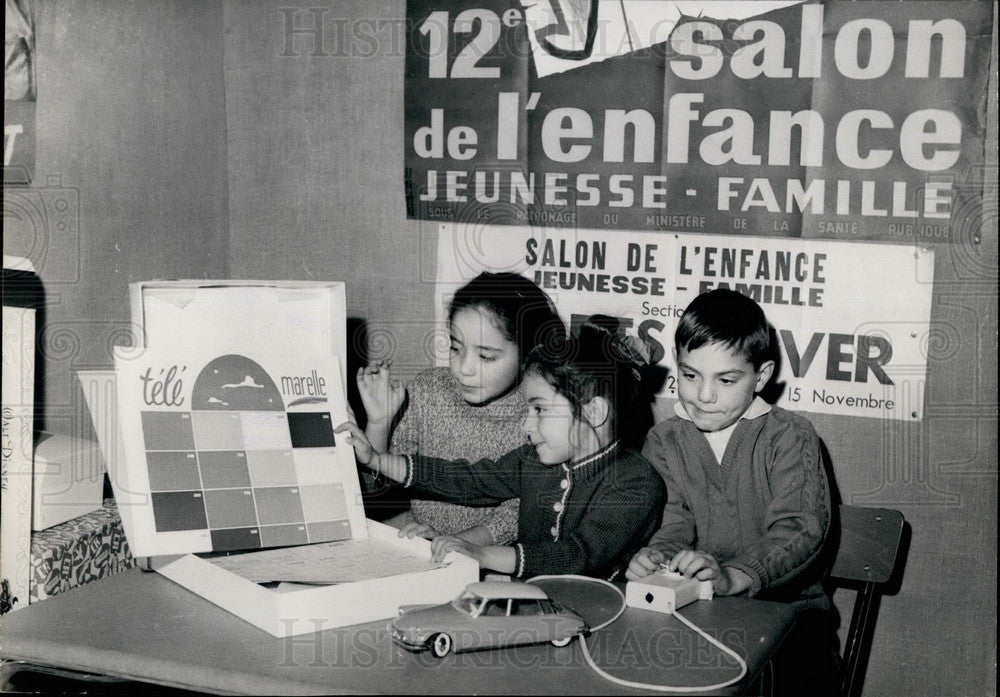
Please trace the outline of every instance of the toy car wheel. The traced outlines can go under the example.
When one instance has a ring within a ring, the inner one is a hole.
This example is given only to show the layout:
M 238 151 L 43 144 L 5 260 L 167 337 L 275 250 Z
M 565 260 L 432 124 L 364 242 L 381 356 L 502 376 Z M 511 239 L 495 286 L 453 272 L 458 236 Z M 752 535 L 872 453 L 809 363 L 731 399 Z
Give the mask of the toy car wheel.
M 556 639 L 551 641 L 552 644 L 557 647 L 563 647 L 567 645 L 572 641 L 573 637 L 571 635 L 570 637 L 566 637 L 562 639 Z
M 438 633 L 432 638 L 430 646 L 432 652 L 436 657 L 441 658 L 445 657 L 452 649 L 452 639 L 448 634 L 442 633 Z

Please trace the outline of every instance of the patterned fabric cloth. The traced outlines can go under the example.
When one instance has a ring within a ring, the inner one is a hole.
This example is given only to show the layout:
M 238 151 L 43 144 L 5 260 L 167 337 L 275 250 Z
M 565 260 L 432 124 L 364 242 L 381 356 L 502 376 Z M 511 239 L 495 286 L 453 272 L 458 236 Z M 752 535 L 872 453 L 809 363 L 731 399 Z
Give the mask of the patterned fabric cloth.
M 539 462 L 533 446 L 527 445 L 496 460 L 452 462 L 416 455 L 407 458 L 408 470 L 404 485 L 439 496 L 483 503 L 519 496 L 521 500 L 518 540 L 516 544 L 515 577 L 530 577 L 540 574 L 580 573 L 611 580 L 620 576 L 631 557 L 655 530 L 663 500 L 663 482 L 645 459 L 615 442 L 599 452 L 577 461 L 554 465 Z
M 667 498 L 661 527 L 647 544 L 670 556 L 683 548 L 703 550 L 713 555 L 721 565 L 740 569 L 752 578 L 749 595 L 824 608 L 830 601 L 818 581 L 821 570 L 815 564 L 830 524 L 830 496 L 817 435 L 808 420 L 775 406 L 763 415 L 738 421 L 719 463 L 705 436 L 690 420 L 674 417 L 655 426 L 648 435 L 642 452 L 666 481 Z
M 106 499 L 100 509 L 41 531 L 33 532 L 31 540 L 31 566 L 30 601 L 34 602 L 135 566 L 136 562 L 130 553 L 123 528 L 113 499 Z
M 409 405 L 392 436 L 390 451 L 403 454 L 418 452 L 422 455 L 449 460 L 496 459 L 526 442 L 521 426 L 526 404 L 517 389 L 484 406 L 472 406 L 465 401 L 450 368 L 441 367 L 428 370 L 418 375 L 409 389 Z M 516 499 L 492 506 L 469 506 L 437 500 L 412 499 L 410 512 L 394 525 L 412 520 L 427 524 L 443 535 L 455 534 L 482 524 L 491 534 L 495 544 L 509 544 L 517 535 L 518 503 Z

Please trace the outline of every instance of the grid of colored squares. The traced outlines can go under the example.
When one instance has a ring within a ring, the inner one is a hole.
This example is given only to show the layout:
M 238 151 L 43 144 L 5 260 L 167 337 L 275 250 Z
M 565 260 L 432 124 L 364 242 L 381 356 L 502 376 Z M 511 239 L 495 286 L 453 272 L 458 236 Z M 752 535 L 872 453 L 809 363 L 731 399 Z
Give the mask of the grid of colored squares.
M 334 447 L 333 427 L 328 412 L 252 412 L 196 411 L 188 412 L 142 412 L 142 421 L 155 527 L 158 532 L 210 530 L 213 551 L 292 545 L 351 538 L 351 533 L 343 488 L 330 450 Z

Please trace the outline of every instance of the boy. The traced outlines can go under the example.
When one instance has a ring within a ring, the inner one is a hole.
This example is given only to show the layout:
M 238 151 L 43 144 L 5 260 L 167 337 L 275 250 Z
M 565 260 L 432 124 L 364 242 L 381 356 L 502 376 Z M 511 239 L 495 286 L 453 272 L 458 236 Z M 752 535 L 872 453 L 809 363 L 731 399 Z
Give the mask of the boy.
M 649 433 L 642 452 L 663 477 L 668 492 L 661 527 L 631 561 L 626 578 L 640 579 L 663 567 L 700 580 L 712 580 L 715 595 L 732 595 L 746 592 L 750 596 L 793 603 L 798 611 L 797 626 L 816 625 L 819 633 L 803 642 L 808 651 L 836 650 L 829 599 L 821 585 L 817 560 L 830 523 L 830 500 L 818 437 L 807 419 L 765 403 L 758 395 L 772 377 L 776 364 L 771 358 L 771 330 L 762 309 L 751 299 L 731 290 L 718 289 L 698 296 L 685 311 L 676 330 L 674 356 L 678 372 L 676 416 L 655 426 Z M 836 692 L 836 674 L 827 672 L 816 687 Z M 824 650 L 815 645 L 816 637 L 824 643 Z

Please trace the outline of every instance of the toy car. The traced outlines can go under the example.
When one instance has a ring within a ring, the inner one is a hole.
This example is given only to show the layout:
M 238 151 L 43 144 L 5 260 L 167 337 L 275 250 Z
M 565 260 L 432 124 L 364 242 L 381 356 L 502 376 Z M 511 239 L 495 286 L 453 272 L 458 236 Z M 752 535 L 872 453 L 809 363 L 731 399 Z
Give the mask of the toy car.
M 517 582 L 481 582 L 469 584 L 459 596 L 449 603 L 432 606 L 413 606 L 400 608 L 400 613 L 388 626 L 394 640 L 411 651 L 429 650 L 438 658 L 446 656 L 449 652 L 546 642 L 562 647 L 589 628 L 584 620 L 552 599 L 539 586 Z

